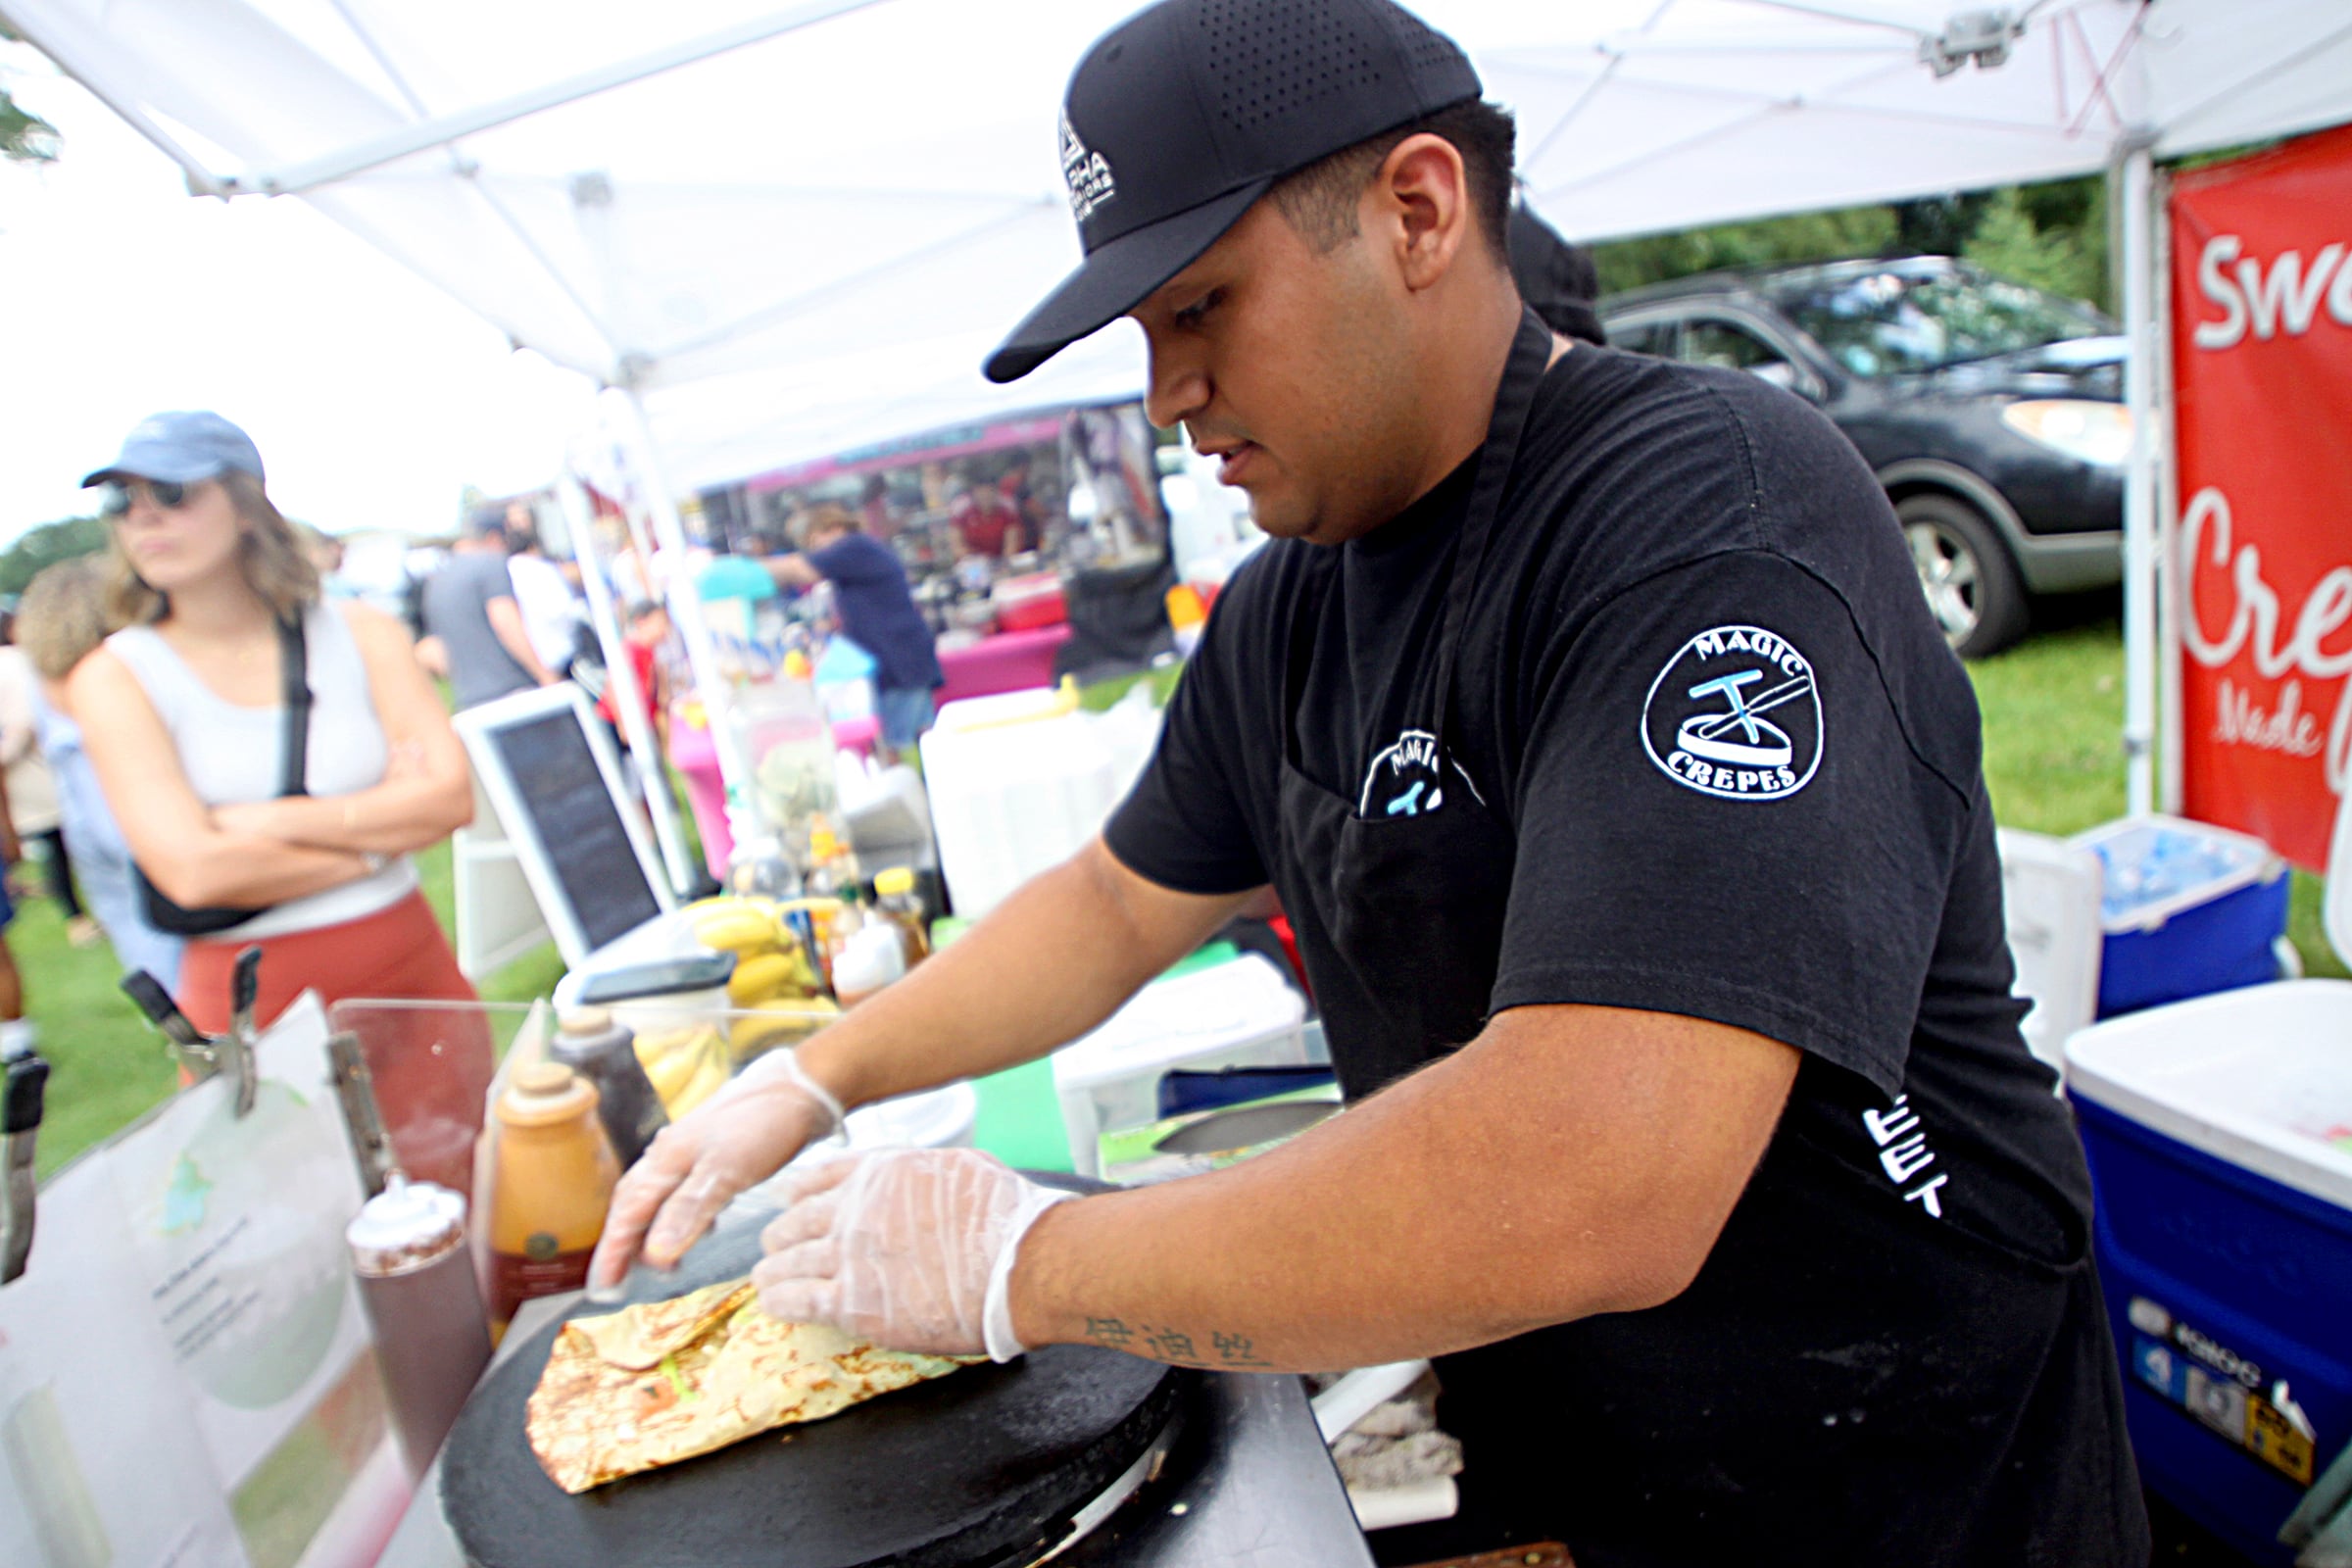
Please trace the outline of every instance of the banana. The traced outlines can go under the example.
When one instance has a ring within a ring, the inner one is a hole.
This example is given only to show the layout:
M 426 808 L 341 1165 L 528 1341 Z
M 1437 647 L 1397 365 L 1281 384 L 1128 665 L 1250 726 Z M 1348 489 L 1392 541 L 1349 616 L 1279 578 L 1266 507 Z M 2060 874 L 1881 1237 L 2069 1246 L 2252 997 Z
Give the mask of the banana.
M 839 1014 L 839 1007 L 830 998 L 810 997 L 759 1003 L 733 1023 L 729 1035 L 730 1051 L 736 1060 L 778 1046 L 798 1043 Z
M 673 1120 L 688 1113 L 725 1085 L 729 1078 L 729 1062 L 722 1052 L 703 1060 L 692 1078 L 670 1099 L 665 1101 L 665 1108 Z
M 786 935 L 773 915 L 743 901 L 734 901 L 732 906 L 713 910 L 692 921 L 692 930 L 697 943 L 717 950 L 756 954 L 771 949 Z
M 634 1038 L 634 1049 L 641 1064 L 650 1068 L 654 1062 L 674 1053 L 691 1042 L 699 1030 L 696 1025 L 662 1030 L 638 1033 Z
M 739 961 L 727 987 L 730 1004 L 740 1007 L 775 998 L 781 991 L 795 983 L 801 968 L 793 958 L 780 954 L 764 953 L 746 957 Z

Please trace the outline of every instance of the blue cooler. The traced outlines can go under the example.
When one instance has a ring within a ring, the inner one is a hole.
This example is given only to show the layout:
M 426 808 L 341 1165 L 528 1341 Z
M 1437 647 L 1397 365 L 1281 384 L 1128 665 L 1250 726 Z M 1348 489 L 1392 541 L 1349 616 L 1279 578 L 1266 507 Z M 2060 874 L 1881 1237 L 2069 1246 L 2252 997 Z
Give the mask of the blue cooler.
M 2275 1536 L 2326 1466 L 2352 1443 L 2352 981 L 2313 980 L 2264 984 L 2138 1012 L 2079 1031 L 2067 1044 L 2067 1087 L 2076 1106 L 2096 1193 L 2095 1246 L 2112 1327 L 2124 1365 L 2128 1420 L 2144 1483 L 2255 1562 L 2287 1568 L 2294 1556 Z M 2338 824 L 2337 876 L 2328 886 L 2328 931 L 2340 952 L 2352 945 L 2352 811 Z
M 2098 856 L 2102 868 L 2101 923 L 2103 934 L 2097 1015 L 2104 1018 L 2157 1004 L 2274 980 L 2279 975 L 2275 946 L 2285 930 L 2290 886 L 2283 861 L 2260 839 L 2217 827 L 2163 815 L 2144 815 L 2105 824 L 2068 841 Z

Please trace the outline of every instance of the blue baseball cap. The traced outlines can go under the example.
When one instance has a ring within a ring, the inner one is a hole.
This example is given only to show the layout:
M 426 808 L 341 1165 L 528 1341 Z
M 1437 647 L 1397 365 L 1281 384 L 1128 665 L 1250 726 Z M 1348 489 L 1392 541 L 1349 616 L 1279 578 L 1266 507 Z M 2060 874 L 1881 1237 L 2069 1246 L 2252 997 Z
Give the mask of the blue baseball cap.
M 236 424 L 208 410 L 157 413 L 140 421 L 127 435 L 115 462 L 88 474 L 81 482 L 84 488 L 123 477 L 184 483 L 210 479 L 234 468 L 264 479 L 263 460 L 251 438 Z

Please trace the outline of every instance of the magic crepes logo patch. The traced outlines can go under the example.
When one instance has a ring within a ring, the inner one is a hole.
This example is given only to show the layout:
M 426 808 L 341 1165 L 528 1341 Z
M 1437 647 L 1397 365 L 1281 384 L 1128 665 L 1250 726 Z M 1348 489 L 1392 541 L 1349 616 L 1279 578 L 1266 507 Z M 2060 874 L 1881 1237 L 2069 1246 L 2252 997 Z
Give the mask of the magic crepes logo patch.
M 1642 743 L 1651 761 L 1676 782 L 1703 793 L 1737 801 L 1784 799 L 1806 786 L 1818 768 L 1825 741 L 1815 668 L 1790 642 L 1764 627 L 1720 625 L 1692 636 L 1670 658 L 1650 686 L 1642 712 Z

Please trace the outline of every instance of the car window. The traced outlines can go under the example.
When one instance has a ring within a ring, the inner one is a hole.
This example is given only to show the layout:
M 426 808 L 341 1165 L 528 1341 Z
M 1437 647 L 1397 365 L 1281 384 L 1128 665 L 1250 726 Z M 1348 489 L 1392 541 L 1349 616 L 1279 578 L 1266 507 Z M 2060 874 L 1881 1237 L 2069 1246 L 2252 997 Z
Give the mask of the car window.
M 1612 346 L 1638 353 L 1666 357 L 1673 354 L 1677 323 L 1672 318 L 1633 323 L 1604 323 L 1604 330 Z
M 1794 368 L 1781 351 L 1745 327 L 1723 319 L 1696 319 L 1684 324 L 1680 357 L 1686 362 L 1746 371 L 1783 388 L 1793 388 L 1799 380 Z
M 1773 286 L 1772 299 L 1848 371 L 1865 377 L 1918 372 L 2111 331 L 2114 325 L 2085 306 L 1963 266 L 1898 264 L 1874 271 L 1799 274 Z

